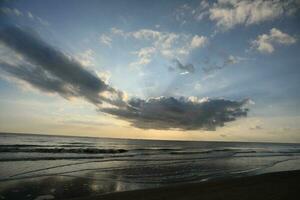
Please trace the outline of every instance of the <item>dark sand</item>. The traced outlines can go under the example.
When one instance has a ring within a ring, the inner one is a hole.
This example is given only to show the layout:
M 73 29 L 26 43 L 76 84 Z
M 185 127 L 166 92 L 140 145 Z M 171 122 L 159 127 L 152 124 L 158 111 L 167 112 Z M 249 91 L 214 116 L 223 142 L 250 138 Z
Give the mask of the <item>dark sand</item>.
M 247 177 L 227 179 L 211 181 L 199 183 L 194 183 L 174 186 L 143 190 L 130 191 L 114 193 L 86 198 L 76 198 L 76 200 L 135 200 L 178 200 L 180 199 L 199 200 L 241 200 L 249 199 L 253 200 L 257 199 L 266 200 L 273 200 L 282 199 L 286 200 L 293 199 L 300 199 L 300 171 L 289 171 L 283 172 L 272 173 Z

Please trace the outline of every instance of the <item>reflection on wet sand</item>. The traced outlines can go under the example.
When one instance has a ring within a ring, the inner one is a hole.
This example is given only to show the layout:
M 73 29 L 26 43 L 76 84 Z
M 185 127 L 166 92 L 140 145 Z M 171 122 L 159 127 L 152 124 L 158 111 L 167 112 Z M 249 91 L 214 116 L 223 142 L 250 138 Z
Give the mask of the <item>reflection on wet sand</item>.
M 34 178 L 22 180 L 7 181 L 0 183 L 0 199 L 23 199 L 28 200 L 35 199 L 41 196 L 50 195 L 57 199 L 63 199 L 77 197 L 84 197 L 93 195 L 113 192 L 126 190 L 135 189 L 132 185 L 130 186 L 120 181 L 102 181 L 96 180 L 92 178 L 77 177 L 65 176 L 54 176 L 50 177 L 38 178 Z M 93 177 L 93 174 L 85 174 L 89 177 Z M 96 179 L 101 179 L 98 174 Z

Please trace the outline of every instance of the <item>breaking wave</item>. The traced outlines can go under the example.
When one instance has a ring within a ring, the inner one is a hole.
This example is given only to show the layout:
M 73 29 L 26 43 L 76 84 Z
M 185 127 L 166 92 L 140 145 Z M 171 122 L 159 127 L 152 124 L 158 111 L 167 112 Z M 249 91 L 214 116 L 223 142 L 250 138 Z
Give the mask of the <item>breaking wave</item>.
M 128 151 L 129 150 L 123 149 L 109 149 L 89 148 L 45 148 L 41 146 L 35 145 L 1 145 L 0 147 L 0 151 L 1 153 L 8 152 L 13 152 L 20 153 L 18 152 L 29 153 L 67 153 L 86 154 L 107 154 L 105 153 L 111 154 L 124 153 Z

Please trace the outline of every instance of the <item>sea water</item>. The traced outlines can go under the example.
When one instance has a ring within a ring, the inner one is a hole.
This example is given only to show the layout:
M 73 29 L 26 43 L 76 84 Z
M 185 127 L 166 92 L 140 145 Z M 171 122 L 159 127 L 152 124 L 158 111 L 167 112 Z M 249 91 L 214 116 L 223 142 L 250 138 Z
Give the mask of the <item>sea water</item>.
M 120 139 L 40 135 L 26 134 L 17 134 L 1 133 L 0 138 L 0 199 L 37 199 L 48 194 L 48 198 L 62 199 L 123 191 L 158 187 L 186 183 L 206 181 L 213 179 L 246 176 L 277 171 L 295 170 L 300 169 L 300 144 L 258 143 L 230 142 L 172 141 Z

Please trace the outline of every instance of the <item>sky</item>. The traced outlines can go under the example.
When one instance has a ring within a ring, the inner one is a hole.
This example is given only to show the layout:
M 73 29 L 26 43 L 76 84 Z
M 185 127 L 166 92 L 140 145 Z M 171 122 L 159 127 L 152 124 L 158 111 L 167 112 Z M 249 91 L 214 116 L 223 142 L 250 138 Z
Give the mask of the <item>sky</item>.
M 0 4 L 0 132 L 48 134 L 148 139 L 218 141 L 289 142 L 300 142 L 300 13 L 300 0 L 218 0 L 214 1 L 198 0 L 183 1 L 179 0 L 144 1 L 134 0 L 107 0 L 95 1 L 57 0 L 47 1 L 31 0 L 23 1 L 3 0 Z

